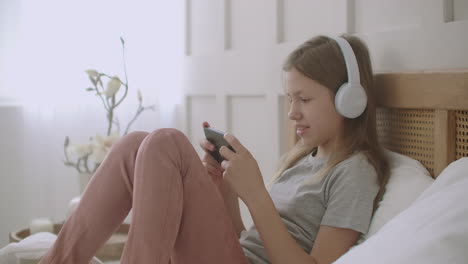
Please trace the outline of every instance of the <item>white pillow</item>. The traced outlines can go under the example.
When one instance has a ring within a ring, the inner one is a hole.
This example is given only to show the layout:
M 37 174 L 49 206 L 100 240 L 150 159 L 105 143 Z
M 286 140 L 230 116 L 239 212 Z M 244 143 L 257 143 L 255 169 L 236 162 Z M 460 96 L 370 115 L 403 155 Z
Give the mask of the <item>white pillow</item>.
M 468 158 L 463 158 L 450 164 L 427 190 L 408 208 L 388 222 L 380 231 L 361 244 L 353 248 L 334 263 L 339 264 L 384 264 L 388 263 L 411 264 L 418 263 L 431 264 L 448 263 L 452 264 L 467 263 L 468 257 L 468 202 Z
M 423 191 L 432 184 L 434 180 L 430 175 L 426 168 L 418 161 L 409 157 L 389 150 L 385 150 L 385 153 L 389 162 L 390 168 L 390 176 L 383 198 L 372 219 L 369 228 L 368 233 L 360 239 L 359 244 L 374 234 L 387 222 L 405 209 L 410 206 Z

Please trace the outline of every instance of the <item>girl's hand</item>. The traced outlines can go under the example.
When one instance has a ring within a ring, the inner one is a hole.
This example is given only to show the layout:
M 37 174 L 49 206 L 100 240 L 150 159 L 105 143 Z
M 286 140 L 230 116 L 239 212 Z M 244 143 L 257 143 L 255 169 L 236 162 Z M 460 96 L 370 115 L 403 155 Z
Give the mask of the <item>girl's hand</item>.
M 261 192 L 267 192 L 263 180 L 258 164 L 249 151 L 232 135 L 226 133 L 224 137 L 228 143 L 232 146 L 235 152 L 224 146 L 220 148 L 220 154 L 226 159 L 221 163 L 221 167 L 225 170 L 223 174 L 224 180 L 227 181 L 232 188 L 247 205 L 255 201 L 258 196 L 264 194 Z
M 211 156 L 210 152 L 214 150 L 215 150 L 215 146 L 206 139 L 201 139 L 200 144 L 201 148 L 205 151 L 205 153 L 202 159 L 202 162 L 205 167 L 207 172 L 211 177 L 216 186 L 219 188 L 223 181 L 223 174 L 224 170 L 218 162 Z M 207 122 L 203 122 L 203 127 L 209 127 L 209 123 Z

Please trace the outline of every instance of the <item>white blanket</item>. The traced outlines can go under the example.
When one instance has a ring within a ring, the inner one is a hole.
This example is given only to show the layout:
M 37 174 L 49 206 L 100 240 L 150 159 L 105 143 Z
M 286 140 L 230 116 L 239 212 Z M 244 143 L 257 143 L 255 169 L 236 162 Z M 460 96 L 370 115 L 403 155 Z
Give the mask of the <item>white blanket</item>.
M 39 259 L 44 256 L 46 252 L 52 245 L 56 239 L 56 235 L 46 232 L 41 232 L 30 236 L 24 239 L 17 243 L 11 243 L 6 246 L 0 250 L 0 264 L 34 264 L 38 263 Z M 95 257 L 91 260 L 90 264 L 104 264 Z
M 375 234 L 363 243 L 355 247 L 338 259 L 334 264 L 420 264 L 468 264 L 468 171 L 468 158 L 462 158 L 450 164 L 438 177 L 416 200 L 413 204 L 388 222 Z

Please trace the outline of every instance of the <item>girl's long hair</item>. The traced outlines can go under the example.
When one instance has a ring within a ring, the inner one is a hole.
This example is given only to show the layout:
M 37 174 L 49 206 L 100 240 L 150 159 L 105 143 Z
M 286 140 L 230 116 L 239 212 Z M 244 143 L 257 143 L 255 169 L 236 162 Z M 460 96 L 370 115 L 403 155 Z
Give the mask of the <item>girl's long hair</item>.
M 389 165 L 383 150 L 378 141 L 376 123 L 376 103 L 372 68 L 368 49 L 365 43 L 357 37 L 349 35 L 342 35 L 350 44 L 358 62 L 361 84 L 364 88 L 368 98 L 367 107 L 363 114 L 357 118 L 353 119 L 344 118 L 344 134 L 343 145 L 337 146 L 323 167 L 312 178 L 313 182 L 323 180 L 335 167 L 339 163 L 350 157 L 356 151 L 364 154 L 376 171 L 380 188 L 374 202 L 374 212 L 383 196 L 389 176 Z M 340 86 L 348 80 L 344 57 L 336 41 L 326 36 L 317 36 L 303 43 L 288 56 L 283 66 L 283 70 L 287 72 L 294 68 L 306 76 L 316 81 L 329 89 L 335 94 Z M 293 148 L 282 157 L 276 174 L 272 179 L 271 184 L 275 182 L 287 169 L 292 167 L 301 159 L 315 150 L 317 146 L 305 146 L 300 139 Z

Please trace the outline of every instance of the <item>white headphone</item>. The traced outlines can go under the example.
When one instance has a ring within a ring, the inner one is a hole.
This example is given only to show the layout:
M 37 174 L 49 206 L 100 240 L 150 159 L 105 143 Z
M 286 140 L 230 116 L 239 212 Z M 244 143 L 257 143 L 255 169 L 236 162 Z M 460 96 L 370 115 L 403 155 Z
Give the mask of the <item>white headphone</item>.
M 360 82 L 360 76 L 357 61 L 353 51 L 347 40 L 341 37 L 333 38 L 339 46 L 343 54 L 346 66 L 348 78 L 348 82 L 341 85 L 335 96 L 335 107 L 338 113 L 347 118 L 355 118 L 361 115 L 365 111 L 367 104 L 367 96 L 365 91 Z

